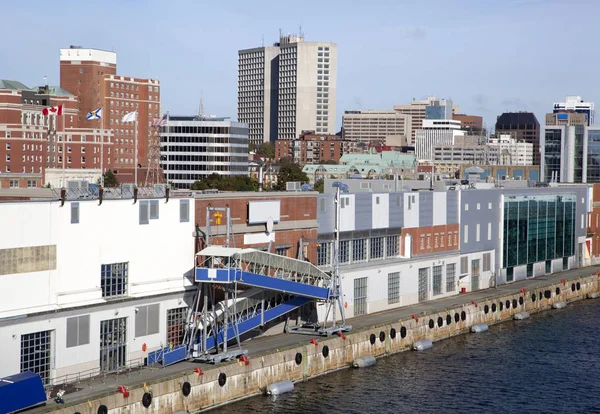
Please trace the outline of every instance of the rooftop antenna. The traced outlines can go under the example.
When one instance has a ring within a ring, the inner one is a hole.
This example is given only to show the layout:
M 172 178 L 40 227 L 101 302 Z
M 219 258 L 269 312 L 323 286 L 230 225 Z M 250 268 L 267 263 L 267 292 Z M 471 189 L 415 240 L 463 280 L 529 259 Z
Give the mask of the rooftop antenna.
M 298 36 L 301 37 L 303 37 L 302 29 L 302 25 L 299 25 L 299 32 Z
M 263 33 L 261 43 L 261 47 L 264 47 L 264 35 Z
M 281 40 L 282 36 L 282 30 L 280 27 L 279 32 L 279 37 Z
M 199 106 L 199 112 L 198 114 L 201 118 L 204 114 L 203 97 L 203 91 L 201 91 Z

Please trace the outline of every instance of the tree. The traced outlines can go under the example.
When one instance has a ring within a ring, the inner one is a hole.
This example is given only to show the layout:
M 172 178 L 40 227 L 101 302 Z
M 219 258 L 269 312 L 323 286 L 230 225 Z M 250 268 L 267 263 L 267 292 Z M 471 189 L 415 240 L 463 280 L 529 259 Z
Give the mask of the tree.
M 116 177 L 113 172 L 109 168 L 103 175 L 104 187 L 118 187 L 119 183 Z M 100 178 L 97 182 L 98 185 L 102 184 Z
M 274 189 L 282 191 L 286 190 L 286 186 L 287 182 L 296 182 L 307 183 L 309 180 L 307 175 L 303 172 L 301 167 L 298 164 L 286 162 L 281 164 L 279 171 L 277 175 L 277 184 Z
M 275 156 L 275 148 L 273 143 L 269 142 L 265 142 L 260 145 L 257 150 L 258 154 L 266 155 L 268 158 L 273 159 Z
M 324 193 L 324 179 L 322 178 L 320 178 L 316 181 L 315 182 L 313 188 L 314 191 L 318 191 L 320 193 Z
M 224 176 L 214 173 L 201 180 L 194 182 L 190 187 L 191 190 L 198 190 L 215 189 L 223 191 L 257 191 L 258 187 L 258 181 L 245 175 L 228 176 Z

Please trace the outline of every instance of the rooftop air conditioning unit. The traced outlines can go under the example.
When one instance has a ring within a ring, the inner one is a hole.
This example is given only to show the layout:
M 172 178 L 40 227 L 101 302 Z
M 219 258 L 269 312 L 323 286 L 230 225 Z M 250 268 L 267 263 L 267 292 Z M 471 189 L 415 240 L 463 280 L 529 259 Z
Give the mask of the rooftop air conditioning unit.
M 300 191 L 302 190 L 301 185 L 302 187 L 302 183 L 300 182 L 287 182 L 286 185 L 286 191 Z
M 83 180 L 70 180 L 72 181 L 67 181 L 67 189 L 77 189 L 81 188 L 86 189 L 89 187 L 89 183 L 87 181 Z

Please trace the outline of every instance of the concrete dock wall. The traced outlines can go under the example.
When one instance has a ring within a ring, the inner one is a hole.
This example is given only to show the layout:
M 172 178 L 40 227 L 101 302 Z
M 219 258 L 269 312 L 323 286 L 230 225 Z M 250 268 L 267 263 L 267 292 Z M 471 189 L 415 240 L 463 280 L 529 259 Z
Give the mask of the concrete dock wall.
M 410 349 L 413 342 L 425 339 L 436 341 L 468 332 L 473 325 L 484 323 L 491 325 L 512 319 L 516 313 L 524 311 L 532 313 L 551 308 L 553 303 L 561 301 L 570 302 L 585 298 L 588 293 L 598 292 L 600 276 L 595 275 L 554 283 L 530 291 L 518 290 L 517 285 L 513 294 L 495 295 L 495 290 L 490 290 L 490 297 L 476 302 L 471 302 L 435 312 L 351 332 L 342 337 L 319 338 L 316 345 L 310 343 L 311 337 L 306 336 L 304 344 L 282 349 L 263 355 L 250 355 L 249 365 L 239 361 L 215 366 L 205 370 L 203 375 L 189 372 L 136 388 L 129 389 L 130 395 L 126 399 L 122 394 L 114 392 L 76 405 L 66 406 L 55 412 L 66 413 L 96 414 L 100 412 L 99 407 L 104 404 L 110 414 L 167 413 L 182 411 L 196 412 L 262 393 L 267 385 L 284 380 L 303 381 L 332 371 L 350 367 L 353 360 L 359 357 L 369 355 L 381 357 Z M 143 407 L 142 398 L 147 392 L 152 394 L 152 402 L 148 408 Z M 191 392 L 187 397 L 183 395 L 182 387 L 187 381 L 191 387 Z M 48 411 L 58 407 L 48 405 Z

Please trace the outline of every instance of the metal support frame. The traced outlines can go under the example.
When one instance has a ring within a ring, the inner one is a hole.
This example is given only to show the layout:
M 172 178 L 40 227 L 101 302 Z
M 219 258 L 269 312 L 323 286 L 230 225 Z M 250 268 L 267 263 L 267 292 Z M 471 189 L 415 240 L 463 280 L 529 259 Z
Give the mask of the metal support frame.
M 335 230 L 335 237 L 333 257 L 333 270 L 331 273 L 331 293 L 330 297 L 327 301 L 327 309 L 323 325 L 314 325 L 303 327 L 294 327 L 286 328 L 286 332 L 314 335 L 317 334 L 324 336 L 329 336 L 338 332 L 347 332 L 352 330 L 352 326 L 346 324 L 345 309 L 343 305 L 343 294 L 342 283 L 339 268 L 340 220 L 341 222 L 341 189 L 343 184 L 336 182 L 334 184 L 337 188 L 335 200 L 336 211 Z M 340 314 L 340 325 L 338 322 L 335 308 L 339 308 Z M 328 327 L 328 320 L 331 312 L 332 320 L 331 326 Z

